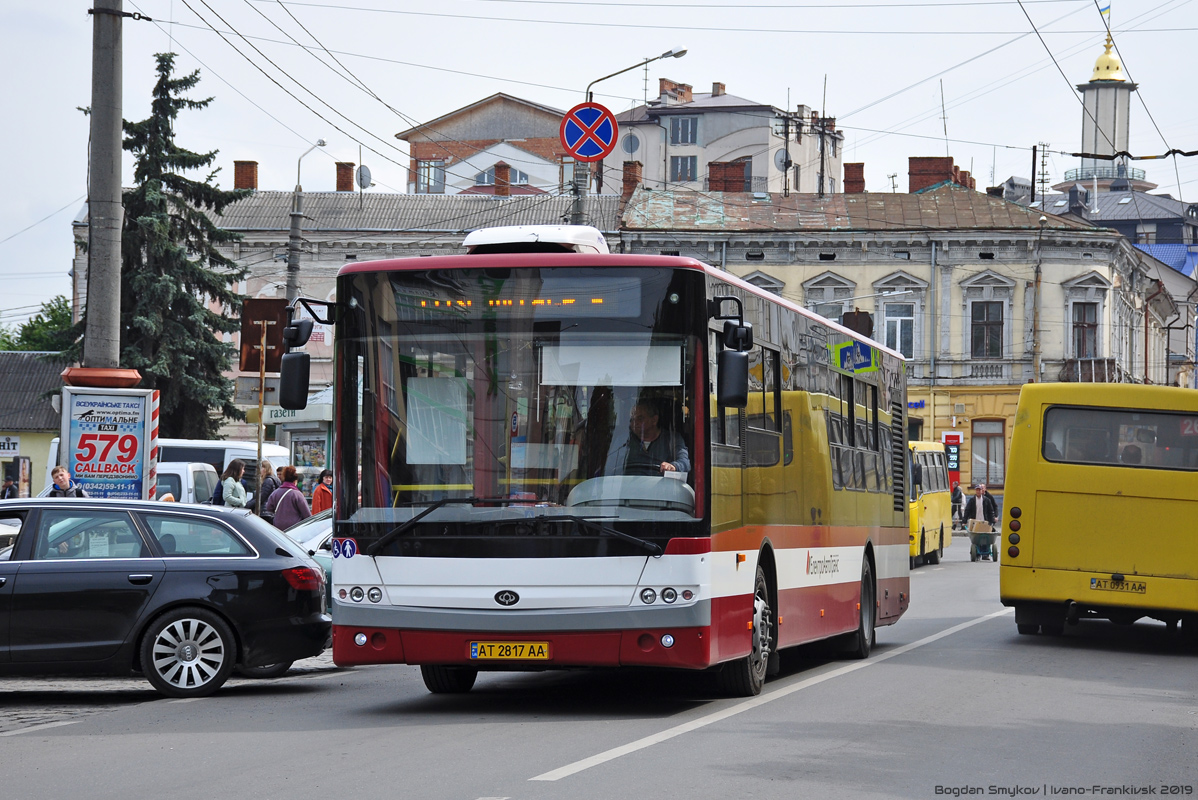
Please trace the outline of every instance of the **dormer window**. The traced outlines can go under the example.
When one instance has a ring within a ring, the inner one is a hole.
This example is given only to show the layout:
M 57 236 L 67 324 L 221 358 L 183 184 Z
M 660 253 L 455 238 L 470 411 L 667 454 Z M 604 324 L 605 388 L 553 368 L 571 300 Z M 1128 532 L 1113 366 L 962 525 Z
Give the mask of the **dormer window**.
M 476 186 L 492 186 L 495 182 L 495 169 L 493 165 L 492 167 L 475 175 L 474 180 Z M 515 169 L 511 169 L 510 174 L 510 182 L 512 185 L 529 183 L 529 176 L 525 173 Z

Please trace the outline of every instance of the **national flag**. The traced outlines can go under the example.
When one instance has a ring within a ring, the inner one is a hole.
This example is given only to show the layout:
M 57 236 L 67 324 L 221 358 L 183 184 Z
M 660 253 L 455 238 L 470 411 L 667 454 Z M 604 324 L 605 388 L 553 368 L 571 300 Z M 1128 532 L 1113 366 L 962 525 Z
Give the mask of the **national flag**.
M 1108 18 L 1110 15 L 1111 5 L 1108 3 L 1106 6 L 1100 7 L 1100 13 L 1104 18 Z

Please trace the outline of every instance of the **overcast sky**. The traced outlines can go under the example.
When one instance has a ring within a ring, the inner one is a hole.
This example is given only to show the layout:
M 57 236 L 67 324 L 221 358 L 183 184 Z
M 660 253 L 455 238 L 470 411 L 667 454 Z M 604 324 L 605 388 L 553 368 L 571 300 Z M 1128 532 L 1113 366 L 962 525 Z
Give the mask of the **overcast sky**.
M 1013 175 L 1030 176 L 1030 146 L 1047 141 L 1054 150 L 1077 151 L 1083 114 L 1074 85 L 1088 81 L 1106 35 L 1095 0 L 927 0 L 909 3 L 845 0 L 720 2 L 527 0 L 125 0 L 125 9 L 154 19 L 124 22 L 124 117 L 136 121 L 148 116 L 156 52 L 176 51 L 179 72 L 201 69 L 201 82 L 191 96 L 215 98 L 209 109 L 181 113 L 175 135 L 179 144 L 195 151 L 219 150 L 220 185 L 232 188 L 233 160 L 257 160 L 262 189 L 291 190 L 298 157 L 319 137 L 329 143 L 303 160 L 303 186 L 316 192 L 335 188 L 335 160 L 369 165 L 378 191 L 406 191 L 408 159 L 394 133 L 500 91 L 563 110 L 579 101 L 588 82 L 677 46 L 689 49 L 687 56 L 650 65 L 649 96 L 664 76 L 706 92 L 718 80 L 732 94 L 781 107 L 824 105 L 847 135 L 846 161 L 863 161 L 868 191 L 891 191 L 890 173 L 905 192 L 908 155 L 945 155 L 947 151 L 984 186 Z M 84 0 L 0 0 L 3 127 L 0 131 L 4 191 L 0 196 L 0 325 L 19 323 L 56 294 L 69 294 L 73 219 L 82 207 L 86 189 L 88 125 L 76 107 L 90 105 L 92 23 Z M 1141 88 L 1131 110 L 1131 151 L 1143 154 L 1198 149 L 1198 118 L 1190 75 L 1198 24 L 1196 0 L 1100 0 L 1113 5 L 1111 22 L 1125 67 Z M 1141 163 L 1161 192 L 1198 197 L 1198 158 Z M 644 100 L 644 72 L 638 69 L 598 85 L 595 99 L 618 112 Z M 1048 167 L 1055 182 L 1078 160 L 1053 153 Z M 353 77 L 347 77 L 321 46 L 330 50 Z M 125 184 L 132 182 L 131 158 L 125 157 Z M 941 119 L 941 80 L 948 120 Z

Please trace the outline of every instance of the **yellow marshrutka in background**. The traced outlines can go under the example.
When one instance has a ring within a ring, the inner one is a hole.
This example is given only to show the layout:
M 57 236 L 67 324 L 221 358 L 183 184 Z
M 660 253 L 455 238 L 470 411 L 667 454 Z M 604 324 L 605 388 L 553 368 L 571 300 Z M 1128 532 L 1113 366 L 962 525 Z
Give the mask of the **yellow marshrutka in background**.
M 1096 617 L 1129 624 L 1145 616 L 1184 626 L 1188 635 L 1198 637 L 1198 392 L 1180 388 L 1114 384 L 1028 384 L 1022 388 L 1013 432 L 1002 522 L 1000 589 L 1002 604 L 1014 607 L 1020 634 L 1058 634 L 1081 618 Z
M 909 529 L 910 567 L 914 568 L 920 563 L 938 564 L 945 548 L 952 540 L 952 514 L 951 495 L 944 444 L 910 440 L 908 444 L 912 465 L 909 492 Z

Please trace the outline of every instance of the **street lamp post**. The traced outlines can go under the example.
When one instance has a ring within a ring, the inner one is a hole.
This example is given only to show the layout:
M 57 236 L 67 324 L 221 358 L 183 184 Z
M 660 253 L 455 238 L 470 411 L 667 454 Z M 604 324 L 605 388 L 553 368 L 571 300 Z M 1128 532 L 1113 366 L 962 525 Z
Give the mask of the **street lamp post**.
M 289 305 L 293 304 L 298 295 L 299 258 L 300 252 L 303 214 L 302 209 L 302 190 L 300 174 L 302 159 L 311 152 L 318 147 L 324 147 L 327 142 L 323 139 L 318 139 L 315 144 L 303 153 L 297 161 L 297 181 L 293 195 L 293 206 L 290 215 L 291 220 L 288 249 L 287 281 L 286 298 Z
M 584 192 L 586 188 L 589 169 L 588 162 L 583 162 L 576 159 L 573 166 L 573 177 L 572 181 L 573 201 L 571 215 L 571 223 L 576 225 L 582 223 L 584 216 Z M 592 102 L 593 98 L 592 88 L 595 84 L 635 69 L 641 68 L 655 61 L 667 58 L 680 58 L 687 53 L 687 48 L 674 48 L 657 56 L 646 59 L 636 64 L 604 76 L 593 81 L 587 86 L 585 94 L 587 102 Z

